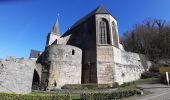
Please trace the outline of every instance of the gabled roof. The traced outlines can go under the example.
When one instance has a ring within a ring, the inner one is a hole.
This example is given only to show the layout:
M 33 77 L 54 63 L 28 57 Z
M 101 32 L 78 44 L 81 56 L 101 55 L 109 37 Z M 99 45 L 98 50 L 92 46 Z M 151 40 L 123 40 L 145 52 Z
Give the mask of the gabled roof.
M 29 59 L 30 58 L 38 58 L 42 52 L 40 51 L 35 50 L 31 50 L 30 55 Z
M 64 36 L 68 34 L 66 33 L 71 30 L 77 26 L 82 23 L 86 20 L 92 16 L 96 14 L 110 14 L 108 10 L 102 5 L 99 5 L 96 9 L 91 12 L 79 20 L 74 24 L 73 24 L 71 28 L 67 31 L 66 32 L 65 34 L 62 35 Z

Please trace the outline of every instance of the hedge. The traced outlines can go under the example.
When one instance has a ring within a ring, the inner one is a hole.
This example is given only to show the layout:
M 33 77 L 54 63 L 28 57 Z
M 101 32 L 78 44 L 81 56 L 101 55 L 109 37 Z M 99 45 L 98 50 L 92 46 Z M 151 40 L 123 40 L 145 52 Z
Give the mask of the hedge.
M 72 100 L 71 95 L 69 94 L 25 94 L 27 95 L 16 94 L 0 93 L 0 100 Z M 137 90 L 125 90 L 127 91 L 123 90 L 125 91 L 117 91 L 110 93 L 86 93 L 80 94 L 80 99 L 83 100 L 107 100 L 120 99 L 129 97 L 137 94 L 141 94 L 141 92 Z
M 120 99 L 129 97 L 135 95 L 140 94 L 142 93 L 138 90 L 127 90 L 125 91 L 119 91 L 115 92 L 117 91 L 110 93 L 87 93 L 81 94 L 81 100 L 107 100 Z
M 61 95 L 57 94 L 28 94 L 24 95 L 18 94 L 12 94 L 4 93 L 0 93 L 0 100 L 73 100 L 71 99 L 69 94 L 59 94 Z
M 67 84 L 62 87 L 62 89 L 79 89 L 77 90 L 81 89 L 79 90 L 86 89 L 102 89 L 113 88 L 117 88 L 118 87 L 118 83 L 116 81 L 115 83 L 109 84 Z

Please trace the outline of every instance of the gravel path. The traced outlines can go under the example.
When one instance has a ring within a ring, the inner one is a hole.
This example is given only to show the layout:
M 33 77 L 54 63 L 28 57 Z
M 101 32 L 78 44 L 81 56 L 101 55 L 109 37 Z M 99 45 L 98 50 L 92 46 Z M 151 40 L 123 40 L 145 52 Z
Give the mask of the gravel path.
M 139 87 L 139 88 L 144 90 L 147 91 L 151 92 L 151 94 L 144 96 L 136 97 L 132 99 L 129 100 L 170 100 L 170 86 L 165 85 L 161 84 L 142 84 L 144 85 L 140 85 L 136 86 Z

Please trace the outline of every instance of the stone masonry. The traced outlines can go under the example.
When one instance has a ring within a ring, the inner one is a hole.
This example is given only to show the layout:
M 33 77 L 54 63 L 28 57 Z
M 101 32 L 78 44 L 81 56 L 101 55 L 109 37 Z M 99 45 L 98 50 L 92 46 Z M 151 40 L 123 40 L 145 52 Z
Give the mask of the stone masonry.
M 51 45 L 46 48 L 46 54 L 47 56 L 45 61 L 48 63 L 46 63 L 49 68 L 49 76 L 47 80 L 49 81 L 48 85 L 48 89 L 51 89 L 60 88 L 66 84 L 81 84 L 81 69 L 82 53 L 81 49 L 78 48 L 73 46 L 67 45 Z
M 32 84 L 32 82 L 34 70 L 36 68 L 35 64 L 35 60 L 27 59 L 25 59 L 9 57 L 5 60 L 1 60 L 0 63 L 0 92 L 4 92 L 19 93 L 25 93 L 23 94 L 31 92 Z

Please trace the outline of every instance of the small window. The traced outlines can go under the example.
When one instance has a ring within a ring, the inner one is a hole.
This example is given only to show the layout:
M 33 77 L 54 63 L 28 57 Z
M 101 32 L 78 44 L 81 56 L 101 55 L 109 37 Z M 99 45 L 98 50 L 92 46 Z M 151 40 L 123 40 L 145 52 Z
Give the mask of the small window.
M 75 50 L 73 48 L 72 50 L 72 55 L 76 54 L 75 53 Z
M 57 82 L 55 80 L 54 82 L 54 87 L 58 86 L 57 85 Z

